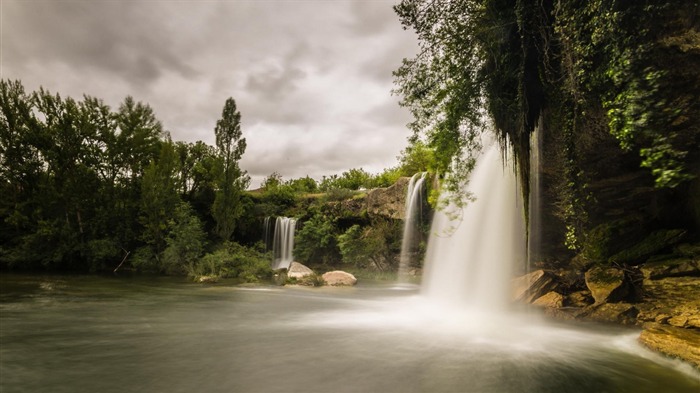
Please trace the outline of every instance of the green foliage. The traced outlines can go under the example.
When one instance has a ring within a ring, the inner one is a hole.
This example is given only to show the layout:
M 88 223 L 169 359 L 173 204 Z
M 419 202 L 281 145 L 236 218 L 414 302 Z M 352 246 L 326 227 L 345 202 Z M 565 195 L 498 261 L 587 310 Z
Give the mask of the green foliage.
M 336 241 L 337 230 L 333 219 L 317 210 L 309 219 L 300 223 L 295 235 L 295 245 L 294 254 L 296 259 L 305 264 L 330 263 L 340 259 Z
M 417 139 L 404 150 L 403 150 L 398 158 L 400 163 L 398 170 L 402 176 L 407 176 L 409 177 L 416 173 L 423 172 L 428 172 L 435 173 L 436 169 L 436 155 L 435 150 L 431 148 L 422 141 Z
M 342 257 L 344 263 L 353 265 L 360 268 L 366 268 L 372 266 L 378 270 L 383 271 L 393 264 L 392 257 L 391 246 L 388 242 L 392 237 L 392 229 L 390 224 L 385 221 L 375 221 L 372 225 L 364 227 L 357 225 L 353 225 L 342 234 L 338 236 L 338 244 Z
M 211 276 L 221 278 L 237 278 L 245 282 L 258 282 L 271 280 L 272 275 L 272 271 L 270 267 L 270 255 L 257 249 L 246 247 L 234 242 L 228 242 L 223 244 L 220 248 L 212 253 L 207 254 L 194 264 L 188 266 L 188 274 L 195 279 L 204 276 Z
M 236 221 L 243 213 L 242 207 L 239 202 L 242 191 L 246 189 L 250 180 L 246 173 L 239 168 L 238 163 L 246 148 L 246 140 L 242 136 L 240 125 L 241 116 L 232 97 L 228 98 L 224 106 L 221 119 L 217 121 L 215 130 L 217 153 L 217 175 L 216 180 L 217 188 L 211 214 L 216 222 L 215 232 L 224 241 L 230 240 L 236 225 Z
M 142 238 L 145 242 L 153 247 L 155 254 L 159 254 L 164 250 L 166 243 L 166 235 L 169 230 L 168 219 L 172 216 L 179 201 L 175 181 L 176 159 L 172 143 L 163 143 L 159 160 L 151 162 L 144 172 L 141 188 L 141 207 L 139 217 L 139 221 L 144 227 Z
M 203 249 L 205 244 L 205 234 L 202 228 L 202 224 L 188 203 L 182 202 L 176 208 L 172 218 L 169 222 L 170 231 L 166 239 L 167 247 L 164 251 L 162 258 L 164 272 L 171 274 L 182 274 L 190 270 L 190 267 L 195 265 L 203 253 Z

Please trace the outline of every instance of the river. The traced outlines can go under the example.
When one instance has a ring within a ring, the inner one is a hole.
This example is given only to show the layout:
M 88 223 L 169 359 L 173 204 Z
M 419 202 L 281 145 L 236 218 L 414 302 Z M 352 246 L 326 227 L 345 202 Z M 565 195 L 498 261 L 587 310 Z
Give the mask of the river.
M 575 392 L 694 392 L 700 391 L 699 374 L 687 366 L 645 350 L 634 341 L 638 332 L 594 325 L 570 326 L 543 322 L 535 315 L 530 323 L 506 321 L 485 326 L 467 314 L 444 317 L 445 311 L 434 309 L 419 296 L 417 288 L 374 282 L 362 282 L 354 288 L 297 288 L 266 286 L 204 285 L 191 283 L 182 278 L 25 275 L 3 273 L 0 278 L 0 391 L 4 393 L 25 392 L 164 392 L 254 392 L 267 393 L 313 392 L 404 393 L 477 392 L 518 393 Z

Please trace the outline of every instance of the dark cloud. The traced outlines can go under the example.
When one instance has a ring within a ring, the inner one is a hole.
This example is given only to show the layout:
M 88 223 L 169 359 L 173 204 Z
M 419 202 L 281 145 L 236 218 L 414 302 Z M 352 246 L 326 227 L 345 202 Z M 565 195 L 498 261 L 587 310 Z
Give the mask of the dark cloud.
M 65 96 L 93 95 L 116 108 L 127 94 L 151 105 L 175 140 L 214 142 L 213 129 L 227 97 L 234 97 L 241 111 L 248 150 L 240 164 L 257 180 L 277 170 L 286 178 L 308 175 L 318 177 L 358 167 L 376 171 L 395 163 L 395 157 L 406 144 L 408 113 L 396 105 L 396 97 L 389 96 L 392 85 L 391 71 L 417 50 L 414 35 L 403 30 L 391 8 L 394 1 L 326 0 L 207 1 L 183 0 L 136 1 L 94 0 L 2 0 L 2 78 L 21 79 L 29 91 L 41 86 Z

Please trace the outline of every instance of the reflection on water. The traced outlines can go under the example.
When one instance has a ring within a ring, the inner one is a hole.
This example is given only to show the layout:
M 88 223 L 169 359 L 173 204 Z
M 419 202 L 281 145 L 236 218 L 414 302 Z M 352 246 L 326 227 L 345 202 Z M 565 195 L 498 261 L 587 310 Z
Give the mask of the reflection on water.
M 693 370 L 643 349 L 635 342 L 635 331 L 544 324 L 535 317 L 506 319 L 459 310 L 437 309 L 419 297 L 415 288 L 368 285 L 351 288 L 306 288 L 203 286 L 178 279 L 156 278 L 42 277 L 0 275 L 0 392 L 13 392 L 431 392 L 698 392 L 700 380 Z

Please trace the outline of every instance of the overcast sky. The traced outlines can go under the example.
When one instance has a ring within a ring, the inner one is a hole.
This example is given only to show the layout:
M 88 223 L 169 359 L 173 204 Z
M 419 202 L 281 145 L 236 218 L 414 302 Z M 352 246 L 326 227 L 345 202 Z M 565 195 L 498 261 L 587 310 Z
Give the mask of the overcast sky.
M 392 9 L 395 0 L 234 0 L 223 1 L 165 0 L 1 0 L 1 78 L 21 80 L 28 92 L 42 87 L 59 94 L 80 99 L 85 94 L 100 98 L 115 109 L 127 94 L 150 105 L 175 140 L 214 142 L 214 127 L 227 97 L 234 97 L 242 116 L 242 130 L 249 146 L 240 164 L 252 177 L 251 188 L 257 188 L 264 177 L 276 170 L 286 179 L 308 175 L 317 178 L 360 166 L 372 173 L 396 164 L 396 157 L 407 144 L 409 113 L 398 105 L 398 97 L 392 96 L 392 71 L 400 65 L 402 58 L 415 56 L 418 47 L 413 31 L 404 31 Z

